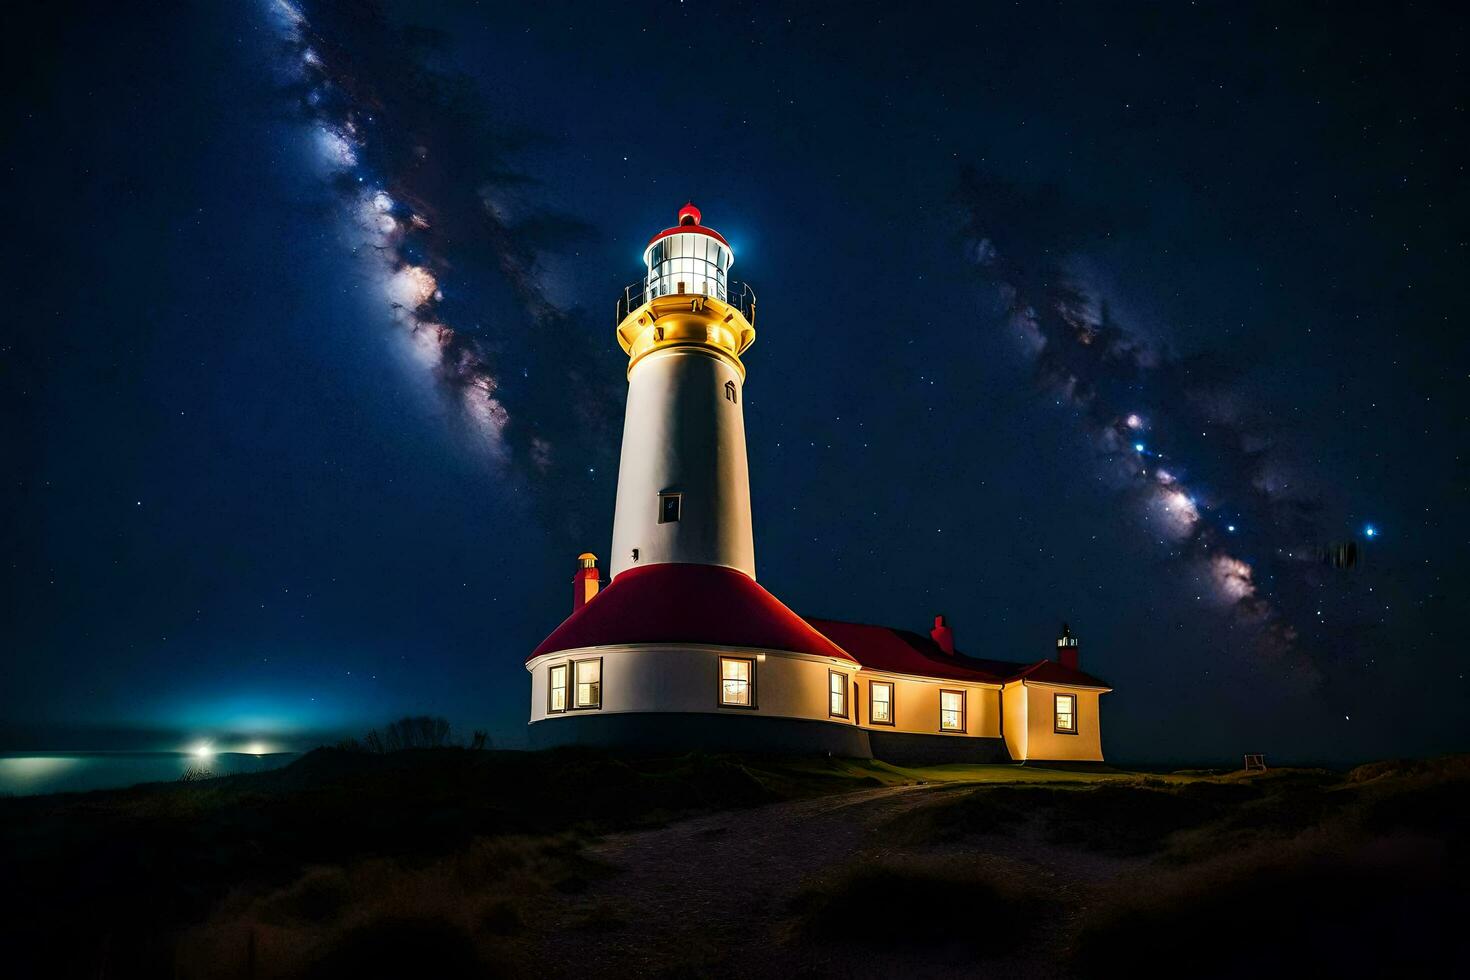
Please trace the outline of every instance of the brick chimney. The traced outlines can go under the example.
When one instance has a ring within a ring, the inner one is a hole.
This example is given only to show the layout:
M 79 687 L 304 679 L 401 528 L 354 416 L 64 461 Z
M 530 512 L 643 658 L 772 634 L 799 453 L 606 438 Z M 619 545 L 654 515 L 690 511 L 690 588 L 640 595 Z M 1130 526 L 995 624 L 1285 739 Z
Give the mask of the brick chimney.
M 953 632 L 943 615 L 935 615 L 934 624 L 930 634 L 933 640 L 946 654 L 955 655 L 955 649 Z
M 573 612 L 577 611 L 594 598 L 600 589 L 600 579 L 596 556 L 591 553 L 584 553 L 578 556 L 578 567 L 574 580 L 574 591 Z
M 1080 670 L 1080 651 L 1078 641 L 1070 632 L 1068 625 L 1064 623 L 1062 627 L 1062 632 L 1056 642 L 1058 660 L 1061 665 L 1073 670 Z

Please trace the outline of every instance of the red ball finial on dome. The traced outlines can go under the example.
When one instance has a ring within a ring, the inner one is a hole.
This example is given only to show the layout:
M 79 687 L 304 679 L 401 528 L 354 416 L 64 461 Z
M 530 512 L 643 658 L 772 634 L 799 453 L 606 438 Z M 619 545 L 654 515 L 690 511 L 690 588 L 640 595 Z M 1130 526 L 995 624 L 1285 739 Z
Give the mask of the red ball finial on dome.
M 702 217 L 700 210 L 690 201 L 678 211 L 678 224 L 682 226 L 685 225 L 700 225 Z

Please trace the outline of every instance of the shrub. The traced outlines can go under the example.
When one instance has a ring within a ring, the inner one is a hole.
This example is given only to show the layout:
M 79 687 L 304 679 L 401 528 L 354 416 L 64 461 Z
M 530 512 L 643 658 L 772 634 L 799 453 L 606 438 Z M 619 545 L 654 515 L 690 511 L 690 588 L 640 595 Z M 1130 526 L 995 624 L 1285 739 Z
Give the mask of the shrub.
M 1075 966 L 1084 975 L 1110 976 L 1138 968 L 1140 954 L 1157 963 L 1189 964 L 1189 973 L 1199 976 L 1242 976 L 1268 967 L 1271 974 L 1374 976 L 1431 975 L 1465 950 L 1456 924 L 1464 898 L 1441 842 L 1409 838 L 1377 839 L 1316 833 L 1286 843 L 1276 842 L 1171 871 L 1154 869 L 1121 881 L 1091 905 L 1074 948 Z
M 441 748 L 449 744 L 450 724 L 445 718 L 433 716 L 408 716 L 389 723 L 385 726 L 381 733 L 376 729 L 369 732 L 363 741 L 370 752 L 385 753 L 414 749 Z
M 1034 869 L 999 859 L 961 861 L 916 859 L 902 862 L 864 862 L 851 865 L 826 880 L 806 887 L 793 899 L 792 908 L 797 916 L 797 931 L 808 938 L 880 946 L 959 944 L 992 954 L 1015 949 L 1029 938 L 1046 902 L 1033 884 Z M 882 922 L 882 929 L 854 929 L 854 923 Z
M 397 917 L 368 922 L 344 934 L 314 965 L 306 975 L 312 978 L 411 977 L 460 978 L 480 978 L 488 973 L 471 938 L 465 931 L 452 923 L 437 919 Z

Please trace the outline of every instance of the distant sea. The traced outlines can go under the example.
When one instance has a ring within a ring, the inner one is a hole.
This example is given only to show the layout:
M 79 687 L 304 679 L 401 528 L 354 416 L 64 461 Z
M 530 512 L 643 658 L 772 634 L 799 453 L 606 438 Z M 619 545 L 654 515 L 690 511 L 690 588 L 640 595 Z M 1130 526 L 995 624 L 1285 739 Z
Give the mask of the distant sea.
M 282 767 L 300 757 L 300 753 L 289 752 L 254 755 L 239 753 L 218 753 L 205 760 L 185 752 L 42 752 L 0 753 L 0 796 L 17 796 L 126 787 L 141 783 L 178 781 L 189 770 L 202 770 L 216 776 L 262 771 Z

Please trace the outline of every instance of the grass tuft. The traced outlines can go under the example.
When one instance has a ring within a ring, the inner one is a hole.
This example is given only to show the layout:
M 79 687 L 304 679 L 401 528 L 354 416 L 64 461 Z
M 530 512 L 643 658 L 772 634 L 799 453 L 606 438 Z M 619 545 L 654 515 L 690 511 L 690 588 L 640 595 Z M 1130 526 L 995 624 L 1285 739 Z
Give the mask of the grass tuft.
M 917 859 L 903 862 L 889 861 L 855 863 L 805 887 L 793 900 L 790 908 L 796 917 L 795 930 L 800 937 L 834 943 L 851 943 L 879 947 L 906 947 L 930 945 L 962 945 L 974 952 L 1004 954 L 1028 940 L 1046 902 L 1029 882 L 1035 877 L 1017 863 L 991 858 L 959 860 Z M 868 923 L 882 923 L 881 928 L 866 928 Z

